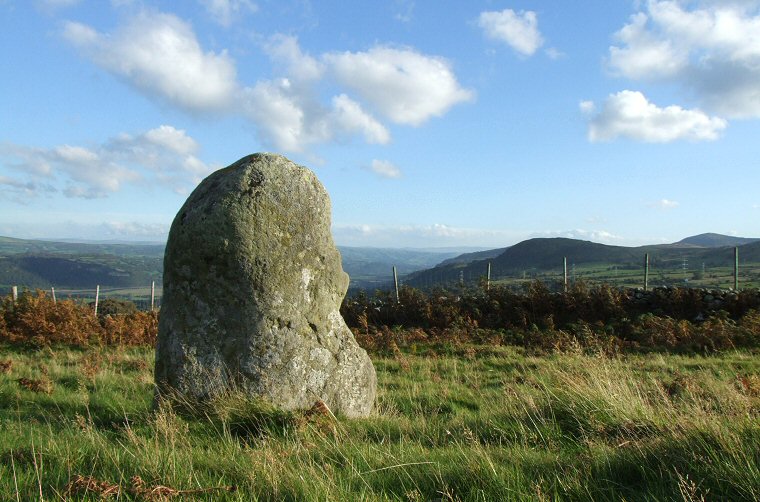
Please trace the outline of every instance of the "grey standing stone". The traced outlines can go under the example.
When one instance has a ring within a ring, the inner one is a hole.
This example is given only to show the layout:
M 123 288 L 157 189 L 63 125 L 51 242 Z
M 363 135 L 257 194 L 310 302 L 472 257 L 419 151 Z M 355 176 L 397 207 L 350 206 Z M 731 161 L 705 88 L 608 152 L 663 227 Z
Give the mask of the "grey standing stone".
M 159 395 L 169 391 L 194 401 L 205 401 L 235 389 L 264 399 L 284 409 L 308 408 L 320 399 L 334 412 L 354 418 L 370 414 L 376 395 L 376 374 L 368 354 L 359 347 L 338 310 L 349 284 L 330 229 L 331 209 L 328 194 L 312 172 L 276 154 L 253 154 L 205 178 L 189 197 L 172 223 L 164 259 L 164 287 L 156 355 L 155 378 Z

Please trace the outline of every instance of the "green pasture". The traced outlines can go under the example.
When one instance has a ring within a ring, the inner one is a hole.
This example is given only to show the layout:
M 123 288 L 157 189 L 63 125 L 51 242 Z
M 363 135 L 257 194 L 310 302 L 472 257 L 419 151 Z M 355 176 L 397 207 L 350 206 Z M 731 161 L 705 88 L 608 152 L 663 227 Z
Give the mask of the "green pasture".
M 152 380 L 153 350 L 145 348 L 49 348 L 33 351 L 0 344 L 0 500 L 100 500 L 98 490 L 111 489 L 109 500 L 158 500 L 158 492 L 190 500 L 370 500 L 375 501 L 490 500 L 760 500 L 760 356 L 746 352 L 730 352 L 712 356 L 632 355 L 613 358 L 579 352 L 533 357 L 516 348 L 490 346 L 453 346 L 443 354 L 420 347 L 397 353 L 393 358 L 374 357 L 379 383 L 378 407 L 371 417 L 354 421 L 325 414 L 279 411 L 236 395 L 189 412 L 164 406 L 154 410 Z

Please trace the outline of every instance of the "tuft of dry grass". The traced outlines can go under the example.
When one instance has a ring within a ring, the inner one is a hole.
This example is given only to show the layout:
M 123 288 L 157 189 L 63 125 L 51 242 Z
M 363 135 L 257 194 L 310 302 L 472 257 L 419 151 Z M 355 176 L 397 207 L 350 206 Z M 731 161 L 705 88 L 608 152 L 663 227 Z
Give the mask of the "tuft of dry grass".
M 54 387 L 53 382 L 47 377 L 43 376 L 43 378 L 37 379 L 20 378 L 16 380 L 21 387 L 36 393 L 52 394 Z
M 83 496 L 94 494 L 102 499 L 121 496 L 125 493 L 140 500 L 151 501 L 161 501 L 180 496 L 196 495 L 217 492 L 235 492 L 237 488 L 233 485 L 228 486 L 193 489 L 177 489 L 159 484 L 149 485 L 139 476 L 135 475 L 130 479 L 130 483 L 124 490 L 120 485 L 88 476 L 77 474 L 65 486 L 63 492 L 64 497 Z

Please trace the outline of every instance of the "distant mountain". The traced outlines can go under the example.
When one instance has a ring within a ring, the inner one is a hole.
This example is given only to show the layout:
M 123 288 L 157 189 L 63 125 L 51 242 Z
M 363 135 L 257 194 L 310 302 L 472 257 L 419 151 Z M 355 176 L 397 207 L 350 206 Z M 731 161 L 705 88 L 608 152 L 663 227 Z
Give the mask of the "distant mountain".
M 351 247 L 338 246 L 342 259 L 343 270 L 350 276 L 350 287 L 354 289 L 370 289 L 388 287 L 392 282 L 392 267 L 396 267 L 399 276 L 408 274 L 414 271 L 432 267 L 444 260 L 459 255 L 463 249 L 450 249 L 443 251 L 431 250 Z
M 732 247 L 745 245 L 760 241 L 760 238 L 751 238 L 737 237 L 713 233 L 705 233 L 683 239 L 676 244 L 692 245 L 693 246 L 713 248 L 720 247 Z
M 53 241 L 21 239 L 0 236 L 0 256 L 23 253 L 40 254 L 50 253 L 55 254 L 77 255 L 108 254 L 120 256 L 163 256 L 165 244 L 153 243 L 149 244 L 141 243 L 116 243 L 102 242 L 94 243 Z
M 161 278 L 164 246 L 157 244 L 143 245 L 139 244 L 117 244 L 101 243 L 97 244 L 16 239 L 7 237 L 0 237 L 0 286 L 18 285 L 29 289 L 56 287 L 60 289 L 90 288 L 96 285 L 120 287 L 150 286 L 151 281 L 160 282 Z
M 711 237 L 695 236 L 673 244 L 636 247 L 613 246 L 565 238 L 540 238 L 527 240 L 507 248 L 473 251 L 469 248 L 437 250 L 347 247 L 339 246 L 345 271 L 350 275 L 350 289 L 384 289 L 392 286 L 392 267 L 395 266 L 403 283 L 418 287 L 427 287 L 458 282 L 461 278 L 470 284 L 485 276 L 490 261 L 493 276 L 520 276 L 560 270 L 564 256 L 571 265 L 597 264 L 625 269 L 640 268 L 645 253 L 650 253 L 650 262 L 660 270 L 680 268 L 684 260 L 710 267 L 728 267 L 733 261 L 733 246 L 740 242 L 751 242 L 739 246 L 740 260 L 747 263 L 760 263 L 760 240 L 718 236 L 732 241 Z M 98 284 L 105 287 L 148 287 L 151 281 L 162 282 L 164 244 L 135 244 L 63 242 L 29 240 L 0 237 L 0 292 L 13 284 L 30 288 L 47 288 L 54 286 L 59 289 L 91 288 Z M 707 246 L 706 242 L 731 242 L 723 247 Z
M 153 279 L 158 283 L 162 281 L 164 245 L 152 243 L 68 242 L 16 239 L 8 237 L 0 237 L 0 287 L 18 285 L 30 288 L 47 288 L 51 286 L 64 289 L 91 287 L 95 285 L 119 287 L 148 286 Z M 372 289 L 387 286 L 392 283 L 392 267 L 396 266 L 399 276 L 418 270 L 432 267 L 442 261 L 474 248 L 448 248 L 443 250 L 429 249 L 425 250 L 347 247 L 339 246 L 345 271 L 349 274 L 352 288 Z
M 404 283 L 414 286 L 423 287 L 460 281 L 471 282 L 486 275 L 487 267 L 490 261 L 493 276 L 517 275 L 527 270 L 543 270 L 560 267 L 565 256 L 569 262 L 578 264 L 626 261 L 631 262 L 640 261 L 642 254 L 631 248 L 605 245 L 591 242 L 565 238 L 534 238 L 519 243 L 507 248 L 492 251 L 491 256 L 486 252 L 480 253 L 484 258 L 472 260 L 467 256 L 454 258 L 431 269 L 415 272 L 406 277 Z
M 490 259 L 498 256 L 508 249 L 506 248 L 499 248 L 497 249 L 485 250 L 481 251 L 466 253 L 444 260 L 436 266 L 464 265 L 474 261 Z
M 519 277 L 527 274 L 536 274 L 561 270 L 563 258 L 567 258 L 569 265 L 590 265 L 597 264 L 601 267 L 616 267 L 622 269 L 641 268 L 644 255 L 649 254 L 651 264 L 662 270 L 671 270 L 680 268 L 684 262 L 699 263 L 709 267 L 729 267 L 733 260 L 733 245 L 721 247 L 708 247 L 682 241 L 676 245 L 671 244 L 634 247 L 614 246 L 567 238 L 536 238 L 524 241 L 507 248 L 465 255 L 447 260 L 435 267 L 415 272 L 404 278 L 404 284 L 422 288 L 455 283 L 461 281 L 472 283 L 485 276 L 490 262 L 493 277 L 504 276 Z M 760 239 L 745 239 L 750 243 L 739 246 L 740 261 L 760 263 Z

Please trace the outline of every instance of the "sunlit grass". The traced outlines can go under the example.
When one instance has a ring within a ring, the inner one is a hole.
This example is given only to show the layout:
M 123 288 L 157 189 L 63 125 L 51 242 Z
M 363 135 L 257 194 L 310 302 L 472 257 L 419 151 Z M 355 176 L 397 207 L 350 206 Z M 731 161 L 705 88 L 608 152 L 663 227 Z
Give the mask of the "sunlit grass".
M 240 396 L 230 396 L 192 414 L 166 406 L 153 411 L 152 350 L 140 348 L 50 349 L 27 351 L 0 345 L 0 395 L 0 500 L 59 499 L 77 474 L 118 486 L 120 499 L 135 499 L 131 478 L 138 475 L 149 486 L 161 485 L 177 490 L 237 487 L 237 491 L 196 492 L 194 499 L 219 500 L 537 500 L 760 500 L 760 362 L 756 355 L 736 351 L 708 357 L 667 355 L 610 357 L 569 353 L 536 358 L 510 347 L 464 347 L 461 356 L 401 353 L 391 358 L 375 358 L 379 384 L 377 411 L 368 419 L 348 420 L 327 415 L 278 411 Z M 29 390 L 18 381 L 49 381 L 51 392 Z M 80 499 L 98 500 L 97 494 L 77 492 Z

